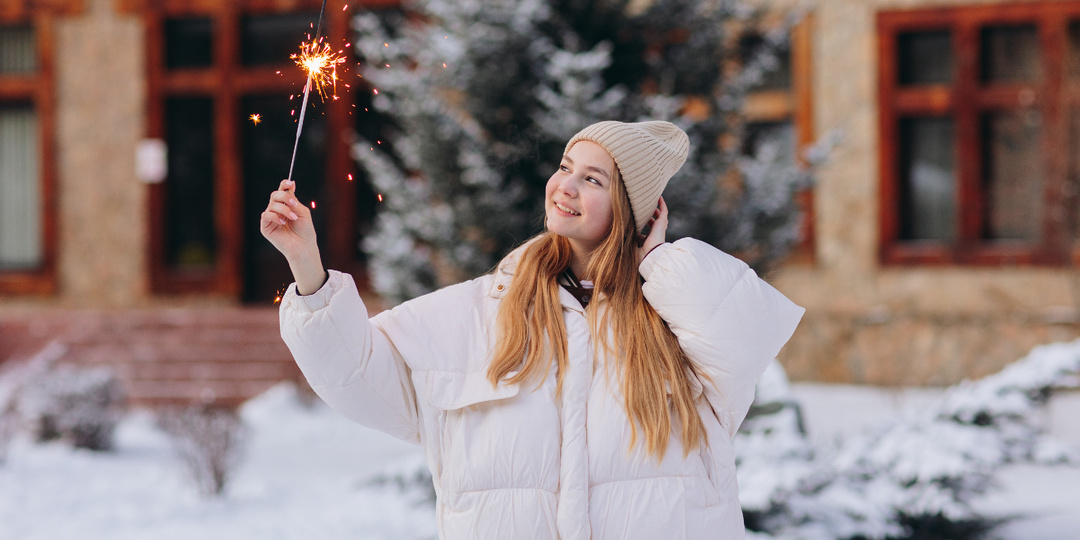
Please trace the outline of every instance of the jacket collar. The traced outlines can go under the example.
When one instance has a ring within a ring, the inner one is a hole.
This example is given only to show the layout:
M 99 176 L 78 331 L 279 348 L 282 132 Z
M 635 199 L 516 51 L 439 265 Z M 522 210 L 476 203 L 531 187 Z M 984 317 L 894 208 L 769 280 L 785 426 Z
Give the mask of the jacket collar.
M 538 238 L 534 238 L 510 252 L 497 266 L 494 272 L 495 277 L 489 290 L 489 295 L 494 298 L 501 299 L 509 288 L 519 261 L 525 251 Z M 560 302 L 564 309 L 572 310 L 584 314 L 584 309 L 574 296 L 563 287 L 559 287 L 559 294 Z

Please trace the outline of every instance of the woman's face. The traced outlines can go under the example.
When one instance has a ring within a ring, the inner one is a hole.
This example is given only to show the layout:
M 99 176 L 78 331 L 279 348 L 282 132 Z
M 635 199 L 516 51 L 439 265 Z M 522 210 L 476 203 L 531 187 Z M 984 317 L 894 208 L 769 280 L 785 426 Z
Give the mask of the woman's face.
M 610 192 L 615 172 L 615 162 L 608 152 L 601 146 L 590 141 L 581 141 L 574 144 L 562 160 L 558 169 L 547 182 L 545 204 L 547 228 L 552 232 L 568 238 L 575 249 L 589 254 L 608 236 L 613 220 L 613 211 Z

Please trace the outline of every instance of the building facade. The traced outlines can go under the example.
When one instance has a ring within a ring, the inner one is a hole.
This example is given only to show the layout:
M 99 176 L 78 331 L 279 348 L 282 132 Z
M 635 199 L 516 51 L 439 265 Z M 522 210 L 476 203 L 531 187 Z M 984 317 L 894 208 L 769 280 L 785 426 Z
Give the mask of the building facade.
M 775 12 L 806 11 L 794 28 L 782 73 L 746 100 L 751 134 L 786 137 L 798 148 L 836 132 L 840 138 L 803 201 L 807 214 L 804 243 L 784 266 L 768 278 L 808 312 L 782 359 L 794 379 L 877 384 L 944 384 L 992 373 L 1036 344 L 1080 336 L 1080 252 L 1076 247 L 1080 141 L 1080 1 L 888 0 L 757 0 Z M 287 173 L 302 74 L 287 59 L 322 4 L 317 0 L 9 0 L 0 5 L 0 359 L 24 356 L 52 338 L 66 342 L 83 362 L 130 364 L 126 377 L 149 381 L 145 396 L 232 395 L 227 381 L 293 377 L 287 352 L 275 338 L 273 299 L 289 280 L 287 268 L 255 228 L 267 195 Z M 316 204 L 326 264 L 364 276 L 358 241 L 374 213 L 374 195 L 360 183 L 348 147 L 358 131 L 370 136 L 379 124 L 362 115 L 371 92 L 358 76 L 336 102 L 314 101 L 296 159 L 301 198 Z M 326 30 L 331 42 L 347 41 L 349 9 L 327 9 Z M 186 378 L 186 386 L 162 387 L 168 378 Z

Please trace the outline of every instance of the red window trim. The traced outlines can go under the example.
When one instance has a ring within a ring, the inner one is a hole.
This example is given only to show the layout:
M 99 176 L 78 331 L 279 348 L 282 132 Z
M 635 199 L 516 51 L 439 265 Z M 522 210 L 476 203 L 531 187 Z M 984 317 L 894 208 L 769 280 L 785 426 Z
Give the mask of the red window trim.
M 218 294 L 237 298 L 243 289 L 242 260 L 243 209 L 241 168 L 238 144 L 241 119 L 238 115 L 239 99 L 252 91 L 292 91 L 304 82 L 276 75 L 274 68 L 244 69 L 239 66 L 239 23 L 243 15 L 319 9 L 322 0 L 248 0 L 229 2 L 214 0 L 119 0 L 122 9 L 140 13 L 144 16 L 147 37 L 148 109 L 148 137 L 164 139 L 165 98 L 173 96 L 206 96 L 215 99 L 215 147 L 218 153 L 215 164 L 215 221 L 217 232 L 217 263 L 212 270 L 204 272 L 178 272 L 165 266 L 165 189 L 161 184 L 149 186 L 148 220 L 149 224 L 148 265 L 152 292 L 159 294 Z M 168 71 L 164 65 L 164 22 L 167 17 L 208 16 L 218 20 L 216 42 L 232 45 L 215 47 L 214 67 L 203 70 Z M 348 112 L 356 99 L 351 92 L 342 92 L 327 116 L 328 140 L 342 142 L 328 146 L 327 179 L 340 179 L 355 171 L 347 142 L 352 129 Z M 361 271 L 353 255 L 358 240 L 356 227 L 336 226 L 328 229 L 324 257 L 328 265 L 348 271 Z M 328 183 L 332 191 L 325 208 L 336 223 L 354 223 L 356 209 L 348 202 L 355 200 L 355 183 L 333 181 Z M 346 39 L 352 12 L 327 8 L 326 31 L 331 43 Z
M 57 291 L 57 205 L 56 104 L 53 21 L 55 13 L 73 13 L 81 7 L 81 2 L 55 3 L 55 6 L 33 9 L 21 3 L 11 5 L 0 11 L 0 25 L 29 24 L 34 28 L 38 57 L 38 72 L 26 75 L 0 75 L 0 102 L 31 102 L 39 120 L 39 150 L 42 203 L 42 235 L 43 261 L 37 269 L 0 271 L 0 295 L 54 295 Z
M 1080 4 L 1060 2 L 968 6 L 882 12 L 877 15 L 879 70 L 880 211 L 879 260 L 888 265 L 1062 265 L 1080 261 L 1080 251 L 1062 225 L 1053 222 L 1051 215 L 1064 209 L 1062 196 L 1068 167 L 1066 106 L 1080 103 L 1080 85 L 1064 82 L 1064 59 L 1069 19 L 1080 20 Z M 1021 93 L 1035 96 L 1035 105 L 1046 123 L 1041 143 L 1046 161 L 1046 208 L 1043 219 L 1043 240 L 1039 243 L 988 241 L 980 239 L 983 213 L 980 186 L 982 178 L 982 153 L 979 129 L 980 114 L 988 111 L 1017 108 Z M 948 116 L 954 118 L 956 138 L 958 240 L 954 245 L 931 241 L 912 242 L 899 240 L 899 169 L 898 124 L 903 116 Z M 987 25 L 1036 23 L 1044 62 L 1044 80 L 1032 85 L 978 86 L 979 29 Z M 896 78 L 897 53 L 896 36 L 903 31 L 951 30 L 956 64 L 955 85 L 901 88 Z

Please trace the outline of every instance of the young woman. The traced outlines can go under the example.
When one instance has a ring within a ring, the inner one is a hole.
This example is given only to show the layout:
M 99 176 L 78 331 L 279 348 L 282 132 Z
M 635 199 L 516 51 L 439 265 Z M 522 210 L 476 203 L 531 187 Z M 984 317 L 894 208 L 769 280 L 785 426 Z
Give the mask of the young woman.
M 753 399 L 756 380 L 792 334 L 803 312 L 738 260 L 693 238 L 665 244 L 668 210 L 659 194 L 687 157 L 688 136 L 669 122 L 600 122 L 574 135 L 546 189 L 546 230 L 507 256 L 492 273 L 410 301 L 370 319 L 349 275 L 322 269 L 308 210 L 295 200 L 292 183 L 283 182 L 260 219 L 263 234 L 287 257 L 296 279 L 280 303 L 281 334 L 314 390 L 336 410 L 362 424 L 422 445 L 435 483 L 439 536 L 444 539 L 733 539 L 744 537 L 731 442 Z

